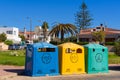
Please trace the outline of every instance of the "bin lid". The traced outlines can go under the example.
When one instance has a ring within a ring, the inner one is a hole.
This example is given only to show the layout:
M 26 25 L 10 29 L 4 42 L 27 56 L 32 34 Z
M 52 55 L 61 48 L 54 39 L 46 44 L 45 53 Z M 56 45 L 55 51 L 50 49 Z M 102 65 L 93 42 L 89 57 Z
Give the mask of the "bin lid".
M 33 47 L 40 47 L 42 48 L 49 47 L 51 48 L 58 47 L 54 45 L 46 42 L 41 42 L 33 44 L 32 43 Z
M 57 46 L 60 46 L 66 48 L 79 48 L 77 47 L 82 48 L 84 47 L 77 44 L 69 42 L 66 42 L 68 43 L 64 43 Z
M 99 44 L 91 43 L 86 45 L 83 47 L 94 48 L 108 48 Z

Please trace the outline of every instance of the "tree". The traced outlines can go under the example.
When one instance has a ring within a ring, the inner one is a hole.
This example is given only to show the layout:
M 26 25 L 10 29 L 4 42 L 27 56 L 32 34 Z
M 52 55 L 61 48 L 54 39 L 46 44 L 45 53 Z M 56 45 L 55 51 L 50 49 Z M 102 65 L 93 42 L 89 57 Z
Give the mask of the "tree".
M 95 32 L 92 32 L 92 37 L 95 41 L 99 41 L 101 44 L 104 43 L 105 38 L 105 34 L 104 31 L 99 31 Z
M 43 33 L 44 37 L 44 41 L 48 40 L 47 39 L 47 32 L 49 27 L 47 22 L 45 20 L 42 25 Z
M 120 56 L 120 40 L 118 41 L 116 41 L 115 44 L 114 49 L 115 47 L 115 54 L 119 56 Z
M 71 42 L 77 42 L 77 37 L 75 36 L 70 36 L 72 37 L 65 38 L 64 42 L 70 41 Z
M 6 40 L 4 43 L 7 45 L 12 45 L 13 43 L 13 41 L 11 40 Z
M 75 17 L 76 25 L 77 25 L 79 32 L 81 29 L 85 29 L 89 27 L 88 26 L 92 25 L 91 24 L 92 19 L 93 20 L 91 17 L 86 4 L 84 3 L 86 2 L 83 2 L 80 7 L 80 10 L 76 13 Z
M 4 42 L 7 38 L 5 33 L 1 33 L 3 34 L 0 34 L 0 42 Z
M 77 29 L 76 26 L 75 26 L 71 24 L 59 24 L 55 25 L 53 29 L 50 31 L 49 35 L 57 37 L 61 36 L 61 41 L 65 40 L 64 39 L 65 34 L 69 34 L 70 32 L 71 35 L 75 35 L 77 33 Z
M 23 40 L 21 41 L 25 41 L 25 36 L 23 35 L 19 35 L 19 37 Z

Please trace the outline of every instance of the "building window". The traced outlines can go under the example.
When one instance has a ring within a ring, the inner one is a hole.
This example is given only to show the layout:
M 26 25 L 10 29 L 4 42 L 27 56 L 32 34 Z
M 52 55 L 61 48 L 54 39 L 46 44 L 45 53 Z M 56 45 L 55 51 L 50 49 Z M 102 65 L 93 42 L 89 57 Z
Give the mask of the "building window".
M 102 31 L 105 31 L 105 28 L 103 26 Z
M 40 34 L 43 35 L 43 33 Z
M 6 31 L 7 34 L 13 34 L 13 32 L 11 31 Z
M 96 29 L 93 29 L 93 31 L 96 31 Z
M 101 29 L 101 27 L 96 27 L 96 29 Z
M 14 31 L 14 35 L 16 35 L 16 31 Z
M 29 35 L 26 36 L 29 38 Z

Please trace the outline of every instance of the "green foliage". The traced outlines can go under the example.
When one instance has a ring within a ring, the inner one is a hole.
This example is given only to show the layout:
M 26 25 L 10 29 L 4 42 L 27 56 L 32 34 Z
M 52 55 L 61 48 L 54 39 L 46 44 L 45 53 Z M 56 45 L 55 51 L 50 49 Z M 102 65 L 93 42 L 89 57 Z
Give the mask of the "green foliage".
M 64 43 L 64 42 L 52 41 L 49 42 L 54 45 L 58 45 Z
M 115 49 L 115 54 L 119 56 L 120 56 L 120 41 L 116 41 L 118 42 L 115 42 L 115 47 L 114 45 Z
M 108 55 L 109 59 L 108 62 L 109 60 L 109 64 L 120 64 L 120 57 L 113 53 L 109 53 L 109 57 Z
M 115 42 L 105 42 L 105 45 L 115 45 Z
M 81 45 L 85 45 L 89 43 L 90 42 L 77 42 L 77 44 Z
M 0 34 L 0 42 L 4 42 L 7 38 L 5 33 L 1 33 L 3 34 Z
M 16 50 L 18 51 L 14 50 L 15 51 L 11 50 L 13 51 L 0 51 L 0 64 L 5 65 L 11 65 L 24 66 L 25 62 L 25 50 Z M 116 55 L 113 53 L 109 53 L 109 57 L 108 55 L 109 59 L 109 64 L 120 64 L 120 57 Z M 13 53 L 16 54 L 18 54 L 18 56 L 13 55 Z
M 104 31 L 95 31 L 97 32 L 92 32 L 92 38 L 96 41 L 100 41 L 98 42 L 103 43 L 105 39 L 105 35 Z
M 48 40 L 47 39 L 47 29 L 49 28 L 48 23 L 44 21 L 42 25 L 43 33 L 44 37 L 44 41 Z
M 42 25 L 42 29 L 46 29 L 45 30 L 49 28 L 48 24 L 45 20 Z
M 61 36 L 61 43 L 64 39 L 65 34 L 69 34 L 73 35 L 71 36 L 76 35 L 77 31 L 77 30 L 76 26 L 75 26 L 71 24 L 59 24 L 55 25 L 53 29 L 50 31 L 49 35 L 57 37 Z
M 13 41 L 11 40 L 6 40 L 4 43 L 7 45 L 9 45 L 13 44 Z
M 19 35 L 19 36 L 23 42 L 24 40 L 25 42 L 25 36 L 23 35 Z
M 87 27 L 91 25 L 91 23 L 92 19 L 93 20 L 91 17 L 86 4 L 84 3 L 86 2 L 83 2 L 80 7 L 80 9 L 76 14 L 75 16 L 76 24 L 80 32 L 80 29 L 85 29 L 90 27 Z
M 39 40 L 33 40 L 33 43 L 35 43 L 39 42 Z
M 5 65 L 11 65 L 24 66 L 25 62 L 25 50 L 16 50 L 18 51 L 13 50 L 11 51 L 0 51 L 0 64 Z M 12 54 L 17 54 L 17 56 L 15 55 Z
M 77 37 L 76 36 L 72 36 L 68 38 L 66 38 L 65 37 L 64 42 L 77 42 Z

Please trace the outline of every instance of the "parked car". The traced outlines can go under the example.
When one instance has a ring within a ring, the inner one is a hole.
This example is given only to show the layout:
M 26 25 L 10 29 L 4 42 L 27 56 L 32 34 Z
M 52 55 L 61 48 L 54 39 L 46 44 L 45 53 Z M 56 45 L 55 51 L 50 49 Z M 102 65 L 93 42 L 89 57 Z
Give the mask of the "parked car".
M 9 45 L 8 49 L 11 50 L 18 50 L 20 48 L 15 44 L 11 44 L 13 45 Z
M 9 45 L 8 49 L 11 50 L 20 50 L 25 48 L 25 47 L 19 44 L 11 44 L 13 45 Z
M 25 49 L 25 45 L 19 45 L 19 49 Z

